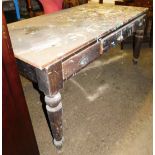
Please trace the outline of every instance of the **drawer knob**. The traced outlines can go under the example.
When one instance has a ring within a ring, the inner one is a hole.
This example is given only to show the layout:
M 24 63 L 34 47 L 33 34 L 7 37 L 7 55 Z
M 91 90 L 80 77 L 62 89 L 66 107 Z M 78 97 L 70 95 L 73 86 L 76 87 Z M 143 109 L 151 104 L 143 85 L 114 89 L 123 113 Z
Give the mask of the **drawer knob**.
M 140 28 L 143 24 L 141 21 L 139 24 L 139 26 Z
M 123 39 L 123 35 L 120 35 L 117 39 L 117 41 L 122 41 Z
M 82 66 L 86 66 L 84 65 L 88 64 L 89 60 L 88 57 L 83 57 L 80 61 L 80 65 Z

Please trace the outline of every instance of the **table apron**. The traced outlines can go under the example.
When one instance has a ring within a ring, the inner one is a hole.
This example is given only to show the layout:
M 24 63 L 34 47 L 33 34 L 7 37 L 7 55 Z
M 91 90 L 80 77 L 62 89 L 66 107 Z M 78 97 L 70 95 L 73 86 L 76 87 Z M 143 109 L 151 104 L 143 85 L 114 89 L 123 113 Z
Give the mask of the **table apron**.
M 76 53 L 67 59 L 62 62 L 62 70 L 63 80 L 65 80 L 73 76 L 79 71 L 97 58 L 104 52 L 108 50 L 109 48 L 114 46 L 127 38 L 133 34 L 137 30 L 142 26 L 144 25 L 144 17 L 146 16 L 145 14 L 141 16 L 130 22 L 126 25 L 113 32 L 105 37 L 102 38 L 102 37 L 97 40 L 96 43 L 93 44 L 81 51 Z
M 64 60 L 59 62 L 62 66 L 62 71 L 61 69 L 62 75 L 62 79 L 65 80 L 69 78 L 74 75 L 83 68 L 87 66 L 90 63 L 99 57 L 102 53 L 106 51 L 111 47 L 112 47 L 116 44 L 124 40 L 128 37 L 130 36 L 144 25 L 146 14 L 143 14 L 137 18 L 120 28 L 115 30 L 111 33 L 106 36 L 100 38 L 93 44 L 85 48 L 80 50 L 73 55 Z M 17 64 L 19 69 L 22 74 L 23 75 L 29 79 L 34 82 L 38 82 L 38 79 L 36 73 L 36 68 L 26 63 L 21 60 L 17 59 Z M 50 67 L 54 66 L 56 64 L 52 64 Z
M 83 50 L 83 51 L 76 54 L 63 62 L 62 63 L 62 68 L 63 78 L 64 80 L 68 78 L 73 75 L 73 74 L 78 72 L 80 70 L 86 66 L 91 62 L 100 56 L 100 43 L 98 42 L 93 45 Z
M 16 59 L 16 63 L 20 73 L 22 75 L 31 81 L 37 83 L 38 82 L 37 79 L 35 68 L 36 70 L 36 68 L 26 63 L 25 62 L 18 59 Z

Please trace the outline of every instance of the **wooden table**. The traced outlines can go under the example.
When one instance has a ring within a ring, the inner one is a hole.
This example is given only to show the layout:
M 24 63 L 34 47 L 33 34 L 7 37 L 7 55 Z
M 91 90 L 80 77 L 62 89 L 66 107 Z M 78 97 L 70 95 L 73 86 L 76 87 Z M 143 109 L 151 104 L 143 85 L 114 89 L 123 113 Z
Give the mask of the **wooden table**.
M 141 42 L 143 38 L 146 14 L 147 10 L 146 8 L 141 8 L 121 6 L 117 6 L 109 4 L 88 3 L 83 5 L 68 9 L 52 14 L 39 16 L 25 20 L 10 24 L 8 24 L 9 31 L 15 56 L 16 57 L 18 66 L 22 74 L 34 82 L 38 83 L 40 90 L 44 92 L 45 96 L 46 107 L 49 119 L 55 146 L 59 148 L 62 146 L 63 140 L 62 111 L 62 105 L 60 91 L 63 87 L 64 82 L 86 66 L 100 56 L 111 47 L 115 46 L 119 42 L 134 34 L 135 38 L 135 45 L 133 51 L 133 62 L 137 63 L 140 51 Z

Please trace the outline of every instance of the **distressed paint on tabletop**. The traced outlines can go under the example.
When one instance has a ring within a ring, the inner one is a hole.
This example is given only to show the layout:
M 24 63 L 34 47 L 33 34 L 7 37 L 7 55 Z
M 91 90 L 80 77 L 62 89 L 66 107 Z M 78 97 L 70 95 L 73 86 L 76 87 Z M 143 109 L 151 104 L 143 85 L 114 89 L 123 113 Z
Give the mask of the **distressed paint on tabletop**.
M 19 59 L 37 68 L 42 69 L 49 65 L 53 64 L 61 60 L 65 57 L 71 55 L 75 51 L 83 46 L 92 42 L 96 40 L 100 37 L 105 35 L 115 29 L 121 26 L 145 12 L 148 10 L 145 8 L 134 7 L 118 6 L 107 4 L 89 3 L 82 5 L 64 10 L 53 14 L 45 15 L 40 16 L 25 20 L 10 24 L 8 24 L 9 31 L 12 43 L 15 56 Z

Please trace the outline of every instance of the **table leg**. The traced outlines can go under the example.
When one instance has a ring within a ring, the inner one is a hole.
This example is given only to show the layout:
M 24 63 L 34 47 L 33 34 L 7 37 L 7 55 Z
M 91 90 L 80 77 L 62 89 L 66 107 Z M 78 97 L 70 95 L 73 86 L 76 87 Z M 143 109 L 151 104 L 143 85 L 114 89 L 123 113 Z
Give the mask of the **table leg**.
M 144 32 L 144 30 L 137 30 L 134 36 L 133 43 L 133 63 L 136 64 L 138 63 L 138 59 L 140 54 L 141 45 L 143 40 Z
M 57 94 L 49 96 L 45 96 L 46 108 L 48 114 L 48 118 L 50 123 L 50 128 L 51 126 L 52 133 L 54 140 L 54 144 L 58 149 L 61 148 L 64 140 L 63 135 L 62 118 L 62 107 L 61 98 L 61 94 L 58 92 Z
M 36 73 L 38 85 L 40 90 L 45 94 L 45 98 L 46 108 L 47 111 L 50 128 L 52 132 L 53 140 L 54 145 L 59 149 L 62 147 L 63 141 L 63 135 L 62 116 L 62 110 L 61 95 L 59 91 L 59 90 L 63 88 L 62 68 L 62 66 L 61 62 L 42 70 L 36 69 Z

